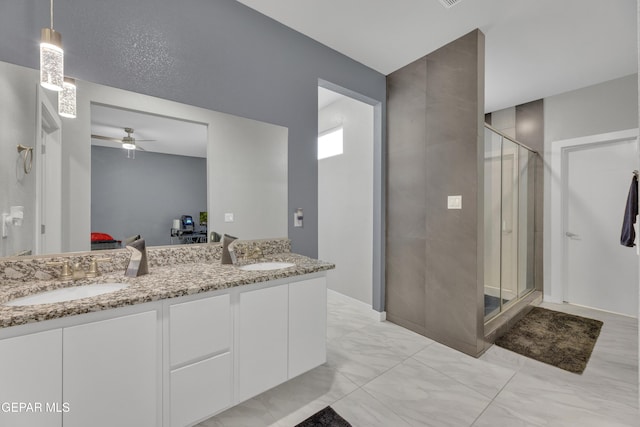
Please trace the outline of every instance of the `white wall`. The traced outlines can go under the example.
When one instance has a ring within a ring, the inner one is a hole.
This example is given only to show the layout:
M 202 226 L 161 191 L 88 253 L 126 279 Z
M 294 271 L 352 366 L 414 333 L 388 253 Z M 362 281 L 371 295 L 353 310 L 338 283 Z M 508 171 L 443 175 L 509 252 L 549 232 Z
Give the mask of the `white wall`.
M 209 200 L 209 230 L 232 235 L 242 239 L 255 239 L 279 237 L 287 237 L 289 216 L 287 207 L 288 193 L 287 187 L 288 177 L 288 130 L 282 127 L 238 117 L 218 114 L 210 128 L 212 142 L 209 153 Z M 224 222 L 224 213 L 234 213 L 234 222 Z
M 560 229 L 551 220 L 561 214 L 560 207 L 551 198 L 552 189 L 556 192 L 561 184 L 561 176 L 551 173 L 551 164 L 559 160 L 553 157 L 559 155 L 552 153 L 552 147 L 562 141 L 575 138 L 637 128 L 638 124 L 638 75 L 632 75 L 550 97 L 544 99 L 544 116 L 545 148 L 544 152 L 545 186 L 544 195 L 545 199 L 544 226 L 544 296 L 547 301 L 562 302 L 562 286 L 558 279 L 560 266 L 553 260 L 552 251 L 553 233 Z M 624 207 L 621 206 L 621 219 Z
M 319 225 L 318 254 L 319 258 L 336 264 L 336 269 L 328 272 L 327 277 L 328 288 L 371 305 L 372 301 L 373 211 L 373 107 L 347 97 L 342 98 L 319 111 L 318 126 L 319 133 L 342 125 L 344 134 L 344 154 L 324 159 L 318 161 L 318 202 Z

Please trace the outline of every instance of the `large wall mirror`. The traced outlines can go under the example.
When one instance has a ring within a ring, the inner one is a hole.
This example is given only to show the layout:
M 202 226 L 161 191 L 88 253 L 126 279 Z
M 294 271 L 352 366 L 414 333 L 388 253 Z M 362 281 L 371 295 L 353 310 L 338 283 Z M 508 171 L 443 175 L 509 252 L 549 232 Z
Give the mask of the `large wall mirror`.
M 0 62 L 0 173 L 0 214 L 10 213 L 12 207 L 22 206 L 23 219 L 7 218 L 0 246 L 0 257 L 91 250 L 91 232 L 105 233 L 120 242 L 130 235 L 140 234 L 153 246 L 183 243 L 190 240 L 172 237 L 173 221 L 185 215 L 194 218 L 194 231 L 225 233 L 248 239 L 286 236 L 288 219 L 287 156 L 288 130 L 283 127 L 83 81 L 78 82 L 77 119 L 60 119 L 57 115 L 57 95 L 39 87 L 37 70 Z M 33 147 L 33 160 L 29 174 L 25 170 L 25 154 L 17 151 L 17 145 Z M 124 147 L 127 137 L 135 138 L 136 149 Z M 207 213 L 206 228 L 200 215 L 201 211 Z

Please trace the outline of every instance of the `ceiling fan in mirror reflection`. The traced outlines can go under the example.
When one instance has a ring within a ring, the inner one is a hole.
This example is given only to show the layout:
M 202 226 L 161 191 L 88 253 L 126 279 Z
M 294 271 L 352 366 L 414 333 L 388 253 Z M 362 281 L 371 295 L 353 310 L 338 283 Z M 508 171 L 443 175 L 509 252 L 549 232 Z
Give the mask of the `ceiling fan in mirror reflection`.
M 116 138 L 93 134 L 91 136 L 92 139 L 96 139 L 119 143 L 121 144 L 122 148 L 128 150 L 128 154 L 127 157 L 129 158 L 131 153 L 133 153 L 133 158 L 135 159 L 135 150 L 146 151 L 142 147 L 138 146 L 136 142 L 150 142 L 156 140 L 137 140 L 131 135 L 135 132 L 133 128 L 125 127 L 124 130 L 127 135 L 122 138 Z

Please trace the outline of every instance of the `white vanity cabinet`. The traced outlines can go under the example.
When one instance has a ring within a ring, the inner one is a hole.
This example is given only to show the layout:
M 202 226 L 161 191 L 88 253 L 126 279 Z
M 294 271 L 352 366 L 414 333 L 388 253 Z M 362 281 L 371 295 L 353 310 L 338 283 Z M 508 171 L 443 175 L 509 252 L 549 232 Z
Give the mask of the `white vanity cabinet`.
M 287 359 L 288 349 L 288 284 L 254 290 L 249 290 L 240 293 L 237 318 L 238 326 L 236 333 L 236 338 L 238 342 L 238 402 L 242 402 L 275 386 L 287 380 L 288 363 Z
M 232 402 L 233 361 L 231 355 L 231 338 L 232 330 L 230 294 L 226 294 L 192 301 L 170 305 L 169 310 L 170 407 L 171 427 L 192 425 L 230 406 Z
M 327 311 L 327 290 L 325 277 L 321 277 L 289 284 L 289 297 L 288 304 L 289 308 L 288 333 L 289 338 L 288 357 L 288 379 L 293 378 L 326 362 L 326 333 Z
M 5 413 L 0 407 L 0 426 L 93 427 L 131 426 L 142 427 L 180 427 L 191 426 L 232 406 L 255 396 L 325 362 L 326 358 L 326 279 L 322 273 L 286 278 L 192 295 L 61 318 L 0 330 L 0 404 L 7 402 L 40 403 L 43 413 Z
M 326 361 L 326 277 L 315 278 L 253 290 L 240 291 L 239 297 L 236 334 L 238 357 L 238 383 L 237 404 L 320 365 Z
M 109 427 L 118 426 L 155 427 L 159 425 L 158 414 L 158 390 L 161 385 L 158 381 L 159 364 L 158 317 L 157 310 L 64 328 L 63 333 L 63 399 L 70 404 L 69 412 L 63 414 L 64 427 Z
M 48 331 L 0 340 L 0 405 L 5 405 L 0 410 L 0 426 L 25 427 L 58 427 L 62 426 L 62 335 L 61 328 Z M 31 410 L 26 406 L 21 412 L 18 407 L 6 406 L 14 404 L 31 404 Z

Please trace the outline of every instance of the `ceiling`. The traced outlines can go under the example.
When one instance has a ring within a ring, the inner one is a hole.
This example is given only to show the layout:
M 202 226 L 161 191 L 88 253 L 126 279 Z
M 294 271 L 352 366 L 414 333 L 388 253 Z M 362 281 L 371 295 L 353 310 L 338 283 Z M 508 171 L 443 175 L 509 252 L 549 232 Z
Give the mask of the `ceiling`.
M 637 66 L 636 0 L 463 0 L 448 10 L 435 0 L 237 0 L 242 3 L 386 75 L 429 53 L 476 28 L 480 29 L 486 37 L 485 111 L 489 112 L 635 73 Z
M 119 138 L 126 136 L 124 128 L 129 127 L 134 129 L 133 136 L 136 140 L 136 145 L 147 151 L 167 154 L 207 158 L 207 125 L 196 123 L 155 115 L 112 107 L 93 104 L 91 108 L 91 133 L 108 137 Z M 121 147 L 119 143 L 92 139 L 92 145 L 116 148 Z M 154 141 L 144 142 L 145 139 Z

